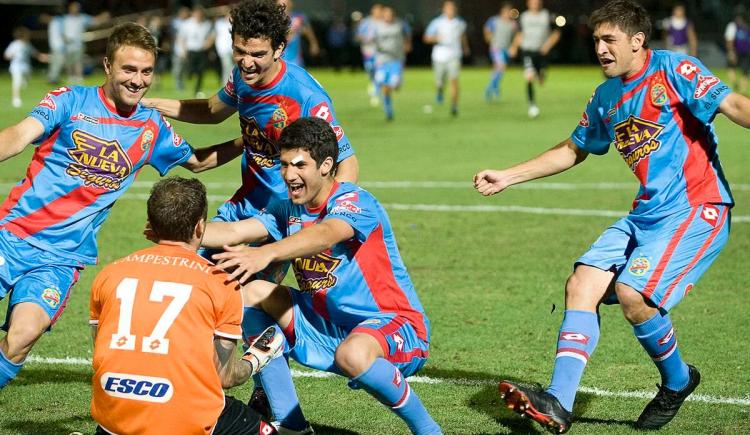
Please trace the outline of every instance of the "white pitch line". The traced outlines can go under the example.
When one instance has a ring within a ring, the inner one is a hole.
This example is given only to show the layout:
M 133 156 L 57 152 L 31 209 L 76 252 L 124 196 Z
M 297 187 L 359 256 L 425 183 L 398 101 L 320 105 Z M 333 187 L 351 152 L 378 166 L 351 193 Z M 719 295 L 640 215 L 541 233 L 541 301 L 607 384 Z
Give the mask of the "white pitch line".
M 436 384 L 446 384 L 460 386 L 494 386 L 499 382 L 495 379 L 437 378 L 425 376 L 412 376 L 406 379 L 411 383 Z M 581 386 L 578 391 L 595 396 L 634 399 L 652 399 L 655 393 L 651 391 L 614 391 L 592 387 Z M 701 403 L 750 406 L 750 396 L 743 398 L 724 397 L 701 394 L 692 394 L 686 400 Z M 32 355 L 27 358 L 27 362 L 33 364 L 41 364 L 87 366 L 91 366 L 91 359 L 68 357 L 63 358 L 41 357 Z M 291 369 L 292 376 L 296 378 L 308 378 L 323 379 L 337 376 L 327 372 Z
M 537 181 L 514 186 L 511 189 L 534 190 L 630 190 L 635 191 L 638 183 L 618 182 L 585 182 L 577 183 L 555 182 L 541 182 Z M 364 181 L 360 183 L 361 187 L 379 189 L 472 189 L 472 183 L 468 181 L 400 181 Z M 203 182 L 208 189 L 223 189 L 236 190 L 239 186 L 239 182 Z M 154 185 L 154 181 L 135 181 L 132 186 L 134 188 L 147 189 Z M 735 191 L 750 191 L 750 184 L 730 184 L 730 188 Z M 0 189 L 10 189 L 16 185 L 13 183 L 0 183 Z

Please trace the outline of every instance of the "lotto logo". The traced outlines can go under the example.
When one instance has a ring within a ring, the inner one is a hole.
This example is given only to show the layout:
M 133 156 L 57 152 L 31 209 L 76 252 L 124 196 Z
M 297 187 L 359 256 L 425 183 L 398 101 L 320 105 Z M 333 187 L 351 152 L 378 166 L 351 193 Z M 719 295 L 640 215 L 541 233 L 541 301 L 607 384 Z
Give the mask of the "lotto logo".
M 402 351 L 404 346 L 405 340 L 398 333 L 394 333 L 392 338 L 396 344 L 397 349 L 398 351 Z
M 330 108 L 329 107 L 326 102 L 322 102 L 311 109 L 312 116 L 317 117 L 324 120 L 329 123 L 333 120 Z
M 262 435 L 269 435 L 277 433 L 275 427 L 271 426 L 273 425 L 268 424 L 261 420 L 260 423 L 259 434 Z
M 678 74 L 682 75 L 684 77 L 688 80 L 692 81 L 695 77 L 696 73 L 701 71 L 695 64 L 687 60 L 683 60 L 678 66 L 676 70 Z
M 400 386 L 402 382 L 402 377 L 401 372 L 397 369 L 394 376 L 393 383 L 395 386 L 400 387 Z
M 713 226 L 715 226 L 717 222 L 719 215 L 719 210 L 714 206 L 709 204 L 704 206 L 701 216 L 705 221 Z
M 113 397 L 142 401 L 156 403 L 165 403 L 171 400 L 174 391 L 171 383 L 169 379 L 118 373 L 108 372 L 103 374 L 100 380 L 101 386 L 105 393 Z
M 589 337 L 585 335 L 580 333 L 570 332 L 562 332 L 561 335 L 561 340 L 577 342 L 586 345 L 589 341 Z
M 587 114 L 588 113 L 584 111 L 581 119 L 579 122 L 579 126 L 584 127 L 584 128 L 589 127 L 590 123 L 589 122 L 589 118 Z
M 674 329 L 672 328 L 671 327 L 667 334 L 658 340 L 658 344 L 663 346 L 664 345 L 670 341 L 674 336 Z

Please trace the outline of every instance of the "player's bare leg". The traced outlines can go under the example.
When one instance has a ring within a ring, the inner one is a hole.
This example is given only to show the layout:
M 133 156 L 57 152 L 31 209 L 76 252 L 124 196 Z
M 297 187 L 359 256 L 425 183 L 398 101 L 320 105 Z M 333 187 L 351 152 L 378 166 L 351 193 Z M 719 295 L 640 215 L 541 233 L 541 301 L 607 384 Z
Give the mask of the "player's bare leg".
M 450 79 L 451 97 L 451 116 L 458 116 L 458 110 L 459 88 L 459 82 L 458 77 Z
M 34 303 L 25 302 L 17 304 L 13 307 L 9 321 L 8 333 L 0 341 L 0 383 L 1 389 L 15 377 L 22 367 L 25 360 L 31 349 L 36 342 L 50 326 L 50 319 L 47 313 L 40 307 Z
M 668 314 L 661 312 L 632 287 L 619 283 L 615 288 L 624 316 L 633 326 L 635 336 L 657 366 L 661 376 L 661 383 L 657 395 L 645 408 L 636 422 L 636 427 L 643 429 L 659 429 L 674 418 L 686 398 L 693 392 L 700 382 L 700 373 L 695 367 L 687 364 L 682 360 L 677 344 L 676 335 Z
M 508 408 L 522 415 L 532 418 L 553 433 L 564 433 L 570 428 L 575 395 L 586 364 L 598 341 L 599 331 L 597 310 L 602 300 L 614 290 L 612 282 L 615 273 L 584 265 L 579 265 L 567 280 L 565 291 L 566 310 L 558 338 L 557 353 L 551 383 L 546 391 L 540 388 L 508 381 L 501 382 L 499 386 L 500 394 L 505 401 Z
M 22 363 L 36 342 L 50 326 L 50 319 L 44 309 L 33 303 L 23 302 L 14 306 L 10 317 L 8 332 L 7 335 L 0 340 L 0 348 L 7 358 L 14 363 Z

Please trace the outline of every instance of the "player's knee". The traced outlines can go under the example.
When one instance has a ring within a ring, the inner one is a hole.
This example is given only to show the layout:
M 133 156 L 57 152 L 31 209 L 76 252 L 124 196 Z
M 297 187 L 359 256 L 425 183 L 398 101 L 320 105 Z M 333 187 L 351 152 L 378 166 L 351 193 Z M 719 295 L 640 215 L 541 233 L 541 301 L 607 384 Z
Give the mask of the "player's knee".
M 8 349 L 7 347 L 6 357 L 13 362 L 18 362 L 23 361 L 35 343 L 43 334 L 49 326 L 49 322 L 37 322 L 23 321 L 15 319 L 8 331 L 6 338 Z
M 617 284 L 615 287 L 616 294 L 625 318 L 632 324 L 636 324 L 644 322 L 653 316 L 657 310 L 643 295 L 634 289 L 624 284 Z
M 345 341 L 337 348 L 334 357 L 334 361 L 338 368 L 349 377 L 354 377 L 366 371 L 374 361 L 374 357 L 364 349 L 357 346 L 355 342 Z
M 602 296 L 598 294 L 598 290 L 587 280 L 575 273 L 569 276 L 565 286 L 565 295 L 566 307 L 570 309 L 584 309 L 595 310 Z

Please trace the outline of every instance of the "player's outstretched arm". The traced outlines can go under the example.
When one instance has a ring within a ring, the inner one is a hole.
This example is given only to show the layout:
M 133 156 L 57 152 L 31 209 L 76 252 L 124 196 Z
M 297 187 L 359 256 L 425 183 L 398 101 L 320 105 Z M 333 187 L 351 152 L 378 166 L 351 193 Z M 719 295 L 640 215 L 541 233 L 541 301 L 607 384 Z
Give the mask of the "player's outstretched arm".
M 238 279 L 240 283 L 244 283 L 255 273 L 267 267 L 270 263 L 314 255 L 329 249 L 336 244 L 351 239 L 355 235 L 354 230 L 348 223 L 340 219 L 330 218 L 320 223 L 307 227 L 291 236 L 274 243 L 255 248 L 244 246 L 224 246 L 225 252 L 213 255 L 213 259 L 220 261 L 217 267 L 226 270 L 232 270 L 228 279 Z
M 157 110 L 167 117 L 181 121 L 196 124 L 216 124 L 222 122 L 234 113 L 236 109 L 223 103 L 217 94 L 208 99 L 195 99 L 181 100 L 158 98 L 145 98 L 140 101 L 146 107 L 153 108 Z
M 746 128 L 750 128 L 750 99 L 736 92 L 733 92 L 726 96 L 719 106 L 719 112 L 723 113 L 727 117 L 736 124 Z
M 572 140 L 568 138 L 542 154 L 530 160 L 503 170 L 484 170 L 477 173 L 473 178 L 474 186 L 478 192 L 485 196 L 489 196 L 500 192 L 513 185 L 559 173 L 564 171 L 581 162 L 587 157 L 588 153 L 577 146 Z
M 206 229 L 201 244 L 204 248 L 220 248 L 226 245 L 237 245 L 265 241 L 269 234 L 264 225 L 257 219 L 251 218 L 233 222 L 207 222 Z
M 37 119 L 28 117 L 20 122 L 12 126 L 6 128 L 0 131 L 0 162 L 8 159 L 22 152 L 28 144 L 32 143 L 36 139 L 44 133 L 44 127 Z
M 234 159 L 242 154 L 244 146 L 243 138 L 237 138 L 233 140 L 203 148 L 194 149 L 193 155 L 182 166 L 195 173 L 201 172 L 218 167 Z
M 359 169 L 358 159 L 355 155 L 351 155 L 351 156 L 341 161 L 338 166 L 335 177 L 336 181 L 342 182 L 346 182 L 357 183 L 358 179 Z

